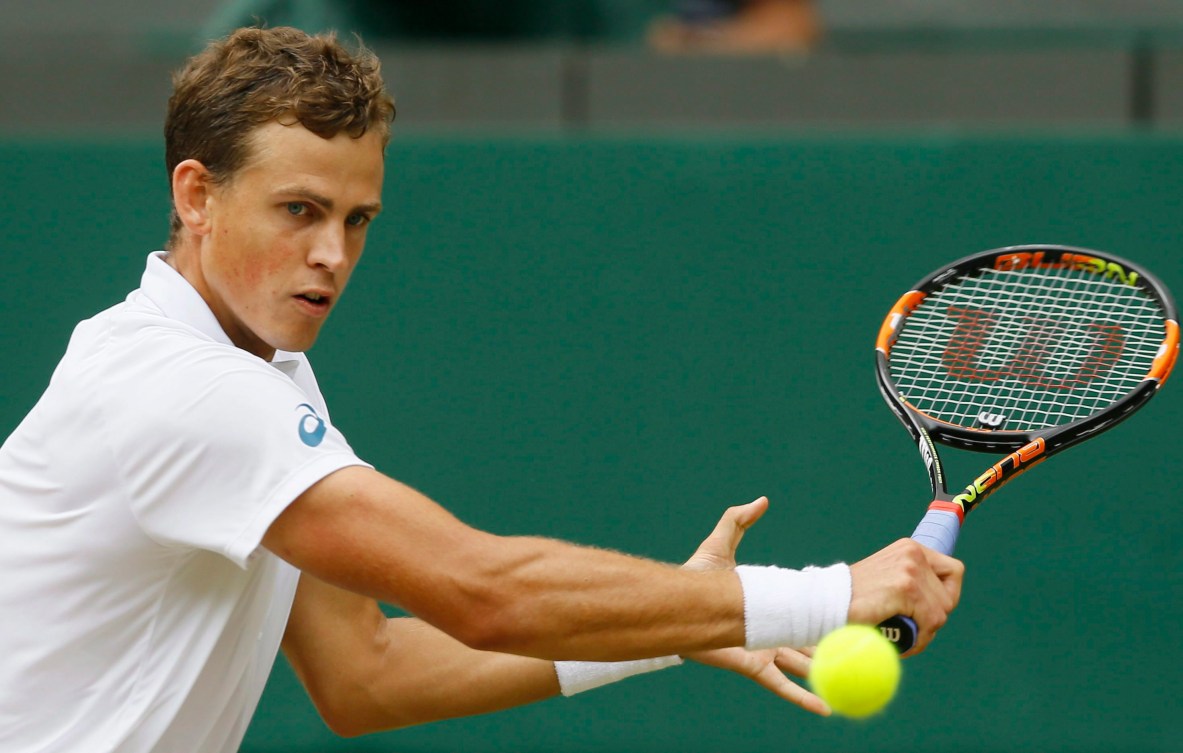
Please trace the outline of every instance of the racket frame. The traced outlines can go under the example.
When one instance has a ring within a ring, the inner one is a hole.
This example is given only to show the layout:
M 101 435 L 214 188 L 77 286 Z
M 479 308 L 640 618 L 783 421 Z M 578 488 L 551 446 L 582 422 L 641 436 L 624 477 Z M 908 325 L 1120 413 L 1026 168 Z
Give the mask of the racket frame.
M 969 255 L 924 277 L 891 308 L 880 329 L 876 344 L 876 383 L 885 401 L 910 434 L 926 467 L 933 499 L 913 538 L 945 554 L 951 554 L 965 516 L 986 498 L 1014 478 L 1062 450 L 1089 439 L 1123 421 L 1145 404 L 1166 381 L 1177 359 L 1179 347 L 1178 316 L 1172 296 L 1160 280 L 1140 266 L 1118 256 L 1081 247 L 1039 244 L 1004 247 Z M 1162 305 L 1165 322 L 1164 339 L 1145 378 L 1125 396 L 1085 417 L 1057 426 L 1025 431 L 965 427 L 934 418 L 908 402 L 895 385 L 890 373 L 890 352 L 909 314 L 926 298 L 952 280 L 987 269 L 1006 268 L 1008 264 L 1030 264 L 1033 260 L 1040 266 L 1077 266 L 1115 277 L 1141 288 Z M 1007 453 L 958 493 L 949 493 L 947 477 L 936 445 L 940 444 L 978 452 Z M 882 631 L 903 653 L 913 646 L 918 632 L 913 620 L 899 615 L 879 624 Z

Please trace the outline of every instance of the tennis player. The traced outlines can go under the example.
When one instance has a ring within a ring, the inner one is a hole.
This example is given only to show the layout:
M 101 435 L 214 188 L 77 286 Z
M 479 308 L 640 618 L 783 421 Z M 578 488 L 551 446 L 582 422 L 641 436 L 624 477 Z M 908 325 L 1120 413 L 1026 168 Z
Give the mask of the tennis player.
M 489 711 L 589 689 L 690 658 L 738 672 L 808 711 L 828 713 L 822 702 L 785 676 L 806 671 L 808 659 L 798 651 L 848 620 L 873 623 L 898 613 L 916 618 L 926 645 L 959 600 L 961 563 L 902 540 L 856 564 L 798 570 L 735 565 L 735 547 L 768 505 L 765 499 L 729 509 L 692 560 L 681 567 L 540 538 L 494 536 L 463 524 L 431 499 L 380 473 L 356 455 L 334 424 L 305 354 L 343 293 L 381 204 L 385 152 L 394 110 L 371 52 L 345 49 L 332 38 L 280 28 L 241 30 L 196 55 L 176 76 L 166 122 L 166 158 L 175 210 L 166 250 L 148 255 L 140 285 L 125 301 L 78 325 L 45 393 L 0 451 L 0 750 L 27 753 L 237 751 L 281 646 L 329 727 L 345 736 Z M 415 617 L 386 619 L 378 601 L 399 605 Z

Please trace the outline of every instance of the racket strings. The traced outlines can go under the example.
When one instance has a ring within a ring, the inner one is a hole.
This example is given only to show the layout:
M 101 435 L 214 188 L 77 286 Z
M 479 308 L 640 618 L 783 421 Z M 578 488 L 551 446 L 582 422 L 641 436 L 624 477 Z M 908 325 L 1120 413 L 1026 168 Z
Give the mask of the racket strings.
M 1030 430 L 1064 424 L 1082 418 L 1119 400 L 1143 381 L 1165 333 L 1161 304 L 1141 288 L 1081 270 L 1028 268 L 1020 270 L 985 270 L 973 276 L 965 276 L 930 294 L 905 320 L 890 354 L 891 375 L 904 397 L 920 410 L 940 420 L 968 427 Z

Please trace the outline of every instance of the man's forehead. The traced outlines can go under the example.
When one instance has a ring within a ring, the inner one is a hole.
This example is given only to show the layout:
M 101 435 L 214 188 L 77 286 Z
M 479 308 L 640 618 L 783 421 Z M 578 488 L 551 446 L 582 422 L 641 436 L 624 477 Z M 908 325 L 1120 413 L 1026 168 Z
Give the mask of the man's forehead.
M 331 137 L 324 137 L 309 130 L 299 123 L 289 123 L 282 121 L 272 120 L 254 127 L 244 141 L 247 147 L 246 162 L 270 159 L 290 159 L 298 149 L 314 154 L 336 150 L 343 147 L 357 147 L 363 150 L 371 144 L 380 162 L 384 156 L 381 135 L 373 131 L 368 131 L 360 137 L 354 137 L 342 131 Z
M 331 138 L 322 137 L 297 124 L 288 125 L 272 120 L 253 129 L 246 141 L 247 151 L 239 172 L 267 171 L 285 182 L 343 181 L 359 189 L 370 183 L 380 191 L 384 170 L 384 151 L 380 134 L 371 133 L 355 138 L 342 132 Z M 377 201 L 376 196 L 365 201 Z

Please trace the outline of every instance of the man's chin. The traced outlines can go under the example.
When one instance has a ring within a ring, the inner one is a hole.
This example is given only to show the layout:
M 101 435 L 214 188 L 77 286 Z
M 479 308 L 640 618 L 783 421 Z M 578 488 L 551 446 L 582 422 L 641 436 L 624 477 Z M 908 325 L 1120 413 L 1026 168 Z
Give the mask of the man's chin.
M 315 343 L 320 331 L 309 333 L 301 333 L 297 335 L 279 336 L 271 339 L 270 343 L 274 350 L 297 353 L 302 353 L 311 349 Z

